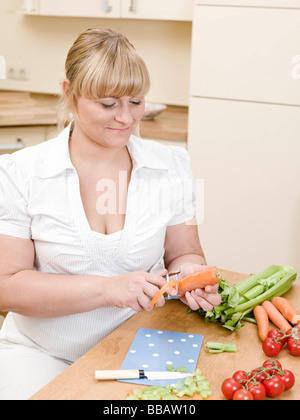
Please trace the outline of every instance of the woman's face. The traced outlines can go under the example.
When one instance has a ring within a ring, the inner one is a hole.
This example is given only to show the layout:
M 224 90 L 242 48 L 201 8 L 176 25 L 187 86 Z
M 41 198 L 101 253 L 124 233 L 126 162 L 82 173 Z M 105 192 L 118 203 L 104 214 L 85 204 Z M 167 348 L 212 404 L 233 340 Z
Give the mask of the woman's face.
M 145 100 L 143 96 L 133 97 L 125 96 L 120 98 L 110 97 L 95 100 L 80 96 L 77 102 L 77 116 L 75 122 L 75 126 L 84 136 L 97 143 L 107 147 L 122 147 L 128 143 L 130 137 L 135 131 L 144 112 L 145 106 Z

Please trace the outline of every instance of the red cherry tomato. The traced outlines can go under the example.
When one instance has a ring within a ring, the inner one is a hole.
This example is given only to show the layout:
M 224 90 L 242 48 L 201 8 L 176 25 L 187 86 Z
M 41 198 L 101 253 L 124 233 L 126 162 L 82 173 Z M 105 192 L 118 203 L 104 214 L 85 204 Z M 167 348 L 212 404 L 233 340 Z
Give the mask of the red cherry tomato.
M 232 400 L 234 394 L 237 390 L 242 388 L 242 385 L 232 378 L 228 378 L 222 383 L 222 387 L 221 387 L 223 395 L 227 398 L 227 399 Z
M 300 339 L 294 338 L 289 338 L 288 340 L 287 347 L 290 354 L 294 356 L 300 356 Z
M 242 385 L 246 385 L 245 384 L 247 381 L 248 380 L 246 372 L 242 370 L 240 370 L 238 371 L 233 374 L 233 379 L 234 379 Z
M 276 375 L 269 379 L 266 379 L 263 383 L 263 385 L 265 388 L 267 396 L 271 397 L 272 398 L 280 396 L 283 392 L 285 390 L 285 386 L 283 382 L 279 377 L 279 376 Z
M 250 374 L 250 378 L 256 378 L 254 379 L 258 382 L 263 382 L 267 377 L 268 376 L 267 373 L 262 370 L 262 368 L 257 368 L 253 370 L 252 370 Z
M 294 374 L 290 371 L 288 370 L 284 370 L 283 373 L 283 375 L 279 375 L 277 374 L 281 380 L 284 384 L 285 388 L 285 392 L 286 391 L 290 389 L 294 386 L 295 382 L 295 378 Z
M 239 389 L 234 393 L 233 398 L 233 400 L 253 400 L 254 398 L 252 394 L 249 390 L 243 389 Z
M 266 390 L 263 384 L 262 383 L 256 384 L 254 384 L 250 383 L 248 387 L 248 388 L 252 395 L 254 400 L 263 400 L 266 396 Z
M 295 327 L 293 328 L 292 328 L 287 331 L 286 330 L 286 335 L 290 335 L 292 336 L 287 338 L 289 339 L 291 338 L 300 340 L 300 329 L 296 327 Z
M 263 363 L 263 367 L 264 367 L 271 370 L 269 370 L 266 372 L 270 375 L 274 375 L 273 374 L 278 372 L 278 368 L 280 370 L 282 370 L 282 366 L 280 362 L 278 360 L 274 359 L 268 359 Z M 273 368 L 275 369 L 270 369 Z
M 278 355 L 282 349 L 282 345 L 280 342 L 276 342 L 273 338 L 268 338 L 263 341 L 262 348 L 265 354 L 270 357 L 274 357 Z
M 283 332 L 279 332 L 281 331 L 275 328 L 269 331 L 268 336 L 269 338 L 278 339 L 280 339 L 281 340 L 279 341 L 283 347 L 286 343 L 288 339 L 287 337 L 281 339 L 280 338 L 284 336 L 286 334 Z

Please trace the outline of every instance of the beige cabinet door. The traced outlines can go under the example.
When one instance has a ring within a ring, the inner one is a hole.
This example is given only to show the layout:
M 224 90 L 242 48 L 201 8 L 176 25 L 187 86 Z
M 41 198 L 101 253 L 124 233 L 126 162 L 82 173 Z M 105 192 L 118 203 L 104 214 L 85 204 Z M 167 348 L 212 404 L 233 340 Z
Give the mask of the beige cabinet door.
M 199 228 L 200 235 L 209 264 L 214 264 L 220 267 L 246 273 L 256 272 L 272 264 L 285 264 L 294 266 L 300 272 L 300 166 L 299 162 L 300 150 L 300 107 L 210 99 L 192 98 L 190 104 L 188 150 L 191 156 L 192 168 L 199 185 L 204 179 L 204 214 L 198 214 L 203 221 Z
M 300 10 L 274 8 L 234 7 L 216 7 L 196 6 L 194 18 L 191 75 L 191 92 L 193 96 L 237 99 L 244 100 L 287 104 L 292 105 L 300 105 L 300 80 L 296 76 L 298 59 L 300 55 Z
M 32 146 L 40 143 L 44 141 L 48 138 L 52 137 L 55 131 L 53 128 L 42 126 L 23 126 L 21 127 L 6 127 L 0 128 L 0 154 L 11 153 L 20 150 L 25 147 Z
M 113 18 L 120 18 L 120 0 L 86 0 L 82 1 L 66 0 L 39 0 L 39 15 L 66 16 L 92 17 Z
M 188 21 L 192 21 L 193 15 L 194 0 L 147 0 L 122 0 L 122 11 L 121 13 L 123 18 L 147 19 L 160 20 L 169 20 Z
M 267 7 L 274 8 L 272 7 L 291 8 L 300 8 L 300 0 L 195 0 L 195 4 L 199 5 L 203 5 L 234 6 L 240 6 L 263 7 Z

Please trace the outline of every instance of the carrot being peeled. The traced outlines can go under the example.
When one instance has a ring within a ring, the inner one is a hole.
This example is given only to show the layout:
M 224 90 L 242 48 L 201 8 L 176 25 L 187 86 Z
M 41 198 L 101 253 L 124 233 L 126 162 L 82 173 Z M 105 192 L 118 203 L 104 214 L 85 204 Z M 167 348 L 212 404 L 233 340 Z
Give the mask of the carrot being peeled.
M 213 286 L 219 283 L 221 278 L 220 274 L 215 267 L 207 267 L 201 271 L 188 275 L 179 282 L 179 286 L 180 294 L 183 295 L 187 292 L 192 290 L 204 288 L 207 286 Z
M 263 306 L 259 305 L 255 307 L 253 311 L 255 318 L 257 322 L 258 330 L 259 337 L 261 341 L 263 341 L 267 338 L 269 330 L 269 317 L 267 312 Z
M 202 271 L 194 273 L 185 277 L 181 281 L 176 280 L 172 280 L 165 284 L 157 293 L 154 297 L 151 302 L 151 306 L 153 307 L 159 298 L 169 289 L 176 285 L 177 285 L 179 289 L 179 293 L 182 297 L 187 291 L 190 291 L 201 288 L 205 288 L 207 286 L 213 286 L 219 283 L 221 279 L 221 274 L 217 271 L 216 267 L 206 267 Z
M 294 308 L 288 300 L 282 297 L 274 297 L 271 301 L 273 304 L 281 313 L 288 321 L 294 325 L 296 325 L 300 323 L 300 315 L 298 311 Z
M 262 305 L 268 314 L 269 319 L 279 328 L 283 331 L 285 332 L 291 328 L 291 326 L 289 323 L 273 304 L 269 301 L 263 301 Z

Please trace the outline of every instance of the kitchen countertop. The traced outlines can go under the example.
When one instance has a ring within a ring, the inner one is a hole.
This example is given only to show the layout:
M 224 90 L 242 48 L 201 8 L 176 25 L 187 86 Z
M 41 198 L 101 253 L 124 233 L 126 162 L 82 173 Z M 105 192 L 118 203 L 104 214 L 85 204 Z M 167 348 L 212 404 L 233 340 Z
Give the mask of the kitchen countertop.
M 22 126 L 45 125 L 56 125 L 58 121 L 56 108 L 58 101 L 58 97 L 54 95 L 49 95 L 26 92 L 0 91 L 0 127 Z
M 203 342 L 197 366 L 205 377 L 210 382 L 212 392 L 215 399 L 222 399 L 221 384 L 227 378 L 232 376 L 235 371 L 240 370 L 249 371 L 262 365 L 268 358 L 262 351 L 262 345 L 259 339 L 256 325 L 246 322 L 243 328 L 235 332 L 230 332 L 217 323 L 205 322 L 195 311 L 187 315 L 187 307 L 178 300 L 167 301 L 163 307 L 154 309 L 150 312 L 142 311 L 136 314 L 93 348 L 51 382 L 34 395 L 30 400 L 125 400 L 128 391 L 132 389 L 144 388 L 145 386 L 111 380 L 105 381 L 95 381 L 94 376 L 95 370 L 110 369 L 119 369 L 138 329 L 143 328 L 155 329 L 204 335 Z M 278 399 L 299 400 L 300 390 L 300 381 L 299 360 L 288 353 L 285 347 L 278 357 L 284 369 L 290 370 L 295 374 L 296 382 L 293 388 L 283 393 Z M 230 343 L 235 343 L 237 347 L 237 353 L 229 353 L 211 354 L 204 348 L 207 341 Z M 285 295 L 297 308 L 300 300 L 300 285 L 294 285 Z M 243 280 L 248 275 L 221 270 L 224 278 L 234 283 Z
M 0 91 L 0 127 L 24 126 L 45 125 L 55 125 L 58 123 L 57 108 L 59 97 L 55 95 L 51 95 L 27 92 L 11 91 Z M 188 112 L 188 107 L 183 107 L 169 106 L 153 120 L 145 121 L 141 121 L 140 126 L 140 133 L 142 138 L 156 139 L 187 142 Z

